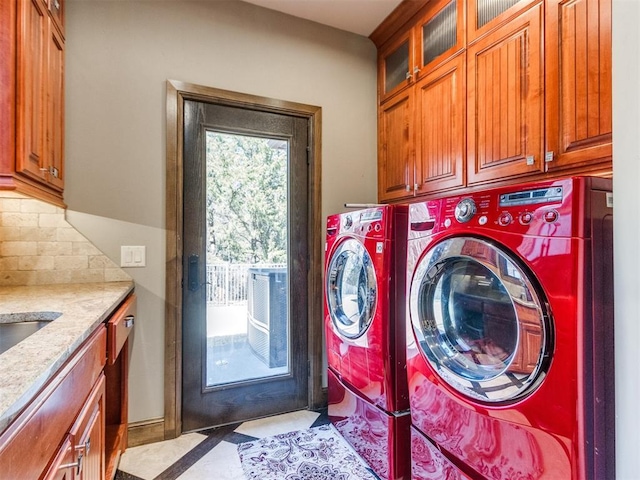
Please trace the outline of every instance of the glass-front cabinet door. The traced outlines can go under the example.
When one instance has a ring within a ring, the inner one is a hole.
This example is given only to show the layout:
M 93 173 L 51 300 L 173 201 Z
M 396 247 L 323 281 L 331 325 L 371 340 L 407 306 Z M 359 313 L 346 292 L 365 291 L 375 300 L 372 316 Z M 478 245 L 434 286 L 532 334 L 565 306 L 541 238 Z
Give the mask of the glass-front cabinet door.
M 393 41 L 379 53 L 379 80 L 378 84 L 381 86 L 380 97 L 381 101 L 391 96 L 409 85 L 413 82 L 413 73 L 412 69 L 413 59 L 413 42 L 411 30 L 404 35 Z
M 471 43 L 485 34 L 504 23 L 517 14 L 526 10 L 532 5 L 540 2 L 540 0 L 468 0 L 467 28 L 468 40 Z
M 418 39 L 419 53 L 417 57 L 418 64 L 416 66 L 420 77 L 427 73 L 464 48 L 465 38 L 463 25 L 464 19 L 464 0 L 438 0 L 429 4 L 428 10 L 419 22 L 416 28 L 416 35 Z

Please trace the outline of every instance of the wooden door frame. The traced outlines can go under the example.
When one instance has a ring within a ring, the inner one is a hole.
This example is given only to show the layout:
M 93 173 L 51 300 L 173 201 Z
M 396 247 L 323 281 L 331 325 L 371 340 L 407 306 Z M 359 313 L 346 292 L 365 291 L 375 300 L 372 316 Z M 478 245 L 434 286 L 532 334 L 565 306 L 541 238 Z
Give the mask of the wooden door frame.
M 309 165 L 308 180 L 309 202 L 308 208 L 309 222 L 308 320 L 309 390 L 308 402 L 310 410 L 326 406 L 327 394 L 322 385 L 323 368 L 322 355 L 323 350 L 322 331 L 323 320 L 322 305 L 323 291 L 322 287 L 321 214 L 321 107 L 290 102 L 213 88 L 167 79 L 166 130 L 166 281 L 165 304 L 164 439 L 177 438 L 182 432 L 181 414 L 182 354 L 182 279 L 183 177 L 183 107 L 185 99 L 303 117 L 309 120 Z

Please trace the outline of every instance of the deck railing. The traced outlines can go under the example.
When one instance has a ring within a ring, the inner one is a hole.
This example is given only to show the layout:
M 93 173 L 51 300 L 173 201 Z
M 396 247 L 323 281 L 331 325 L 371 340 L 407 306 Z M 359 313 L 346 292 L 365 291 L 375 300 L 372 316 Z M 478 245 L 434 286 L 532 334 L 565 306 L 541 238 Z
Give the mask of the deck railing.
M 247 299 L 247 290 L 248 268 L 279 268 L 286 267 L 286 264 L 240 264 L 218 263 L 216 264 L 208 264 L 206 274 L 207 300 L 207 304 L 220 306 L 225 305 L 238 305 L 246 303 Z

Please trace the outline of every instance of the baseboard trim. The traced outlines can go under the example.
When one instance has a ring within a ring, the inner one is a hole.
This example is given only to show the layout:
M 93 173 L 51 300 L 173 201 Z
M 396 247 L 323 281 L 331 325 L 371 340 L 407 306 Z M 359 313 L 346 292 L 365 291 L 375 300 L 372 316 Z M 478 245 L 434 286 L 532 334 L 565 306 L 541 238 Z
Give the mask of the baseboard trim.
M 128 424 L 128 438 L 127 447 L 133 447 L 153 443 L 165 440 L 165 423 L 164 418 L 158 418 Z

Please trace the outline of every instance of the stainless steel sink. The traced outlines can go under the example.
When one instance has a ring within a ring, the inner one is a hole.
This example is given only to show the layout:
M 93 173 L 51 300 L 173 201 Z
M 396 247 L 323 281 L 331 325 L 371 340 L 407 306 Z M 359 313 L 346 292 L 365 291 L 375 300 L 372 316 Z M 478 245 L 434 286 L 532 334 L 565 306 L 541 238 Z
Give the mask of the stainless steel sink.
M 22 341 L 60 316 L 60 312 L 24 312 L 18 313 L 0 314 L 0 354 Z

